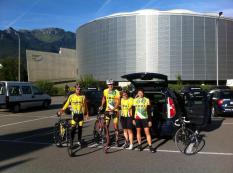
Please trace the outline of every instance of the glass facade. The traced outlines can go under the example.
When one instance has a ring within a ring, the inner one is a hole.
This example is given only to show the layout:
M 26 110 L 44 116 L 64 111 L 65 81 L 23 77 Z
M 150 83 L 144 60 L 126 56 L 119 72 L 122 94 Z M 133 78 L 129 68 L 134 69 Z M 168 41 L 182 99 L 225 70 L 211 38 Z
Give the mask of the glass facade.
M 125 74 L 139 72 L 150 72 L 161 73 L 167 75 L 169 80 L 176 80 L 177 75 L 181 75 L 182 80 L 197 80 L 201 81 L 208 80 L 216 80 L 216 27 L 219 21 L 218 35 L 219 57 L 219 80 L 223 80 L 233 78 L 233 46 L 233 20 L 222 18 L 218 21 L 217 16 L 196 15 L 188 14 L 158 13 L 137 13 L 125 15 L 116 15 L 104 17 L 93 21 L 84 25 L 77 29 L 77 46 L 78 68 L 78 75 L 92 74 L 98 80 L 114 79 L 121 82 L 121 76 Z

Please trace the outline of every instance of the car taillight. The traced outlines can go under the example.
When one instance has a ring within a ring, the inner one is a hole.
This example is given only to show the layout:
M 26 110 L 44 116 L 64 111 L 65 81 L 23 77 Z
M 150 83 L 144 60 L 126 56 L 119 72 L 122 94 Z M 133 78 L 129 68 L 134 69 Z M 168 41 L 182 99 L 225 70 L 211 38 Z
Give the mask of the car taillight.
M 167 114 L 168 118 L 172 118 L 176 115 L 176 111 L 174 102 L 172 98 L 168 97 L 167 102 Z
M 219 99 L 217 102 L 218 106 L 222 106 L 223 103 L 223 99 Z

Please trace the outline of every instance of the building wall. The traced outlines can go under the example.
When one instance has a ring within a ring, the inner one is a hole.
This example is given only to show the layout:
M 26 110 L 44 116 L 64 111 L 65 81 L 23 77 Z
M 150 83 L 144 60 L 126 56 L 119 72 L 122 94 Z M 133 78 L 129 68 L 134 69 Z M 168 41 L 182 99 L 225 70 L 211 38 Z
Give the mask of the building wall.
M 45 52 L 30 50 L 26 50 L 27 63 L 28 77 L 28 81 L 49 80 L 54 81 L 58 81 L 73 80 L 77 79 L 77 62 L 76 51 L 72 49 L 61 48 L 59 53 L 55 53 Z
M 77 48 L 79 75 L 92 74 L 96 78 L 100 80 L 105 80 L 111 78 L 118 81 L 123 80 L 119 77 L 127 73 L 142 72 L 152 72 L 161 73 L 167 75 L 169 80 L 176 80 L 176 76 L 180 73 L 182 80 L 216 80 L 216 36 L 215 38 L 217 16 L 197 15 L 187 14 L 157 13 L 147 14 L 135 14 L 108 16 L 93 21 L 84 25 L 77 29 Z M 233 78 L 233 48 L 233 20 L 220 18 L 219 23 L 219 80 L 224 80 L 229 78 Z

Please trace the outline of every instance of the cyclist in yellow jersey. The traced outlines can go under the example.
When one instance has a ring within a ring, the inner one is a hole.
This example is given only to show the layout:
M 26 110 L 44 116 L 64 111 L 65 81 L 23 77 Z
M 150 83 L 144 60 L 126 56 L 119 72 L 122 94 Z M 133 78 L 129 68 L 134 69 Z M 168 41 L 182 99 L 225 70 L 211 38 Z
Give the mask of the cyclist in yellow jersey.
M 108 85 L 108 89 L 105 89 L 103 93 L 103 96 L 101 105 L 99 109 L 102 110 L 106 102 L 105 119 L 105 123 L 107 127 L 106 138 L 107 139 L 105 148 L 108 149 L 109 147 L 109 126 L 111 118 L 113 118 L 113 122 L 115 131 L 115 141 L 116 146 L 119 146 L 118 139 L 119 130 L 118 129 L 118 110 L 120 99 L 120 94 L 118 90 L 114 89 L 113 88 L 113 80 L 107 80 L 106 83 Z
M 61 115 L 64 113 L 65 109 L 67 109 L 69 106 L 71 109 L 72 119 L 70 123 L 71 123 L 72 127 L 71 134 L 72 141 L 73 141 L 76 129 L 76 126 L 78 126 L 78 145 L 81 145 L 82 131 L 82 129 L 84 121 L 84 114 L 86 119 L 90 118 L 89 117 L 88 109 L 87 108 L 86 99 L 84 95 L 81 95 L 81 89 L 80 85 L 76 84 L 75 87 L 75 93 L 70 95 L 67 100 L 63 107 L 59 112 L 58 114 Z
M 151 128 L 151 119 L 150 106 L 150 102 L 148 98 L 144 97 L 144 90 L 142 89 L 138 89 L 137 96 L 134 100 L 133 104 L 133 108 L 134 118 L 133 122 L 136 126 L 137 135 L 138 147 L 139 151 L 142 151 L 141 140 L 141 130 L 143 127 L 149 147 L 149 148 L 151 152 L 154 152 L 154 150 L 152 146 L 152 141 L 149 129 L 150 126 Z
M 129 97 L 128 96 L 128 92 L 126 91 L 122 91 L 122 97 L 120 105 L 121 109 L 121 122 L 124 133 L 125 141 L 125 145 L 124 143 L 123 148 L 127 148 L 131 150 L 133 149 L 133 134 L 132 130 L 133 126 L 132 119 L 132 114 L 133 98 Z

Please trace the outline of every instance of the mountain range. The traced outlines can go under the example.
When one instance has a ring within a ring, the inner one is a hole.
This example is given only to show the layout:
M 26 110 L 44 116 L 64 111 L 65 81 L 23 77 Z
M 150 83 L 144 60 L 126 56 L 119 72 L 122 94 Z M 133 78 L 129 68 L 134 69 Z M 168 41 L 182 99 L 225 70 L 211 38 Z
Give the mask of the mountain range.
M 5 30 L 0 30 L 0 59 L 9 57 L 12 58 L 18 57 L 18 36 L 16 35 L 19 35 L 21 43 L 21 56 L 23 60 L 25 60 L 26 54 L 26 49 L 42 51 L 53 52 L 58 52 L 60 48 L 60 47 L 74 49 L 76 48 L 76 37 L 75 33 L 67 31 L 62 30 L 64 29 L 56 28 L 47 28 L 43 29 L 27 30 L 19 30 L 17 31 L 11 27 Z

